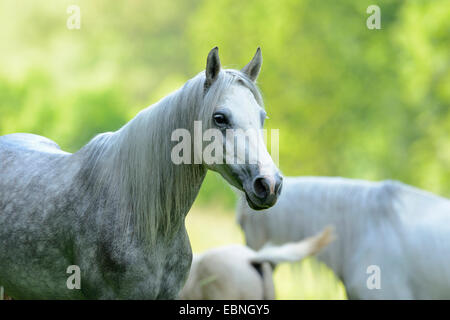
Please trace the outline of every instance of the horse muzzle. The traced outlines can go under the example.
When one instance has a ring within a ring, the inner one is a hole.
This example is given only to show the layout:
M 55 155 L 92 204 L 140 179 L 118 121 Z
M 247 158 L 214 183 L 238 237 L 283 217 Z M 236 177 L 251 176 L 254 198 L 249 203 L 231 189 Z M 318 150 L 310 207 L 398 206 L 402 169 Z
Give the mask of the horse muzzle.
M 273 206 L 276 202 L 280 194 L 282 188 L 282 184 L 283 178 L 279 173 L 274 174 L 276 175 L 271 176 L 263 175 L 259 175 L 255 177 L 248 183 L 244 183 L 243 187 L 246 195 L 247 201 L 250 207 L 255 210 L 262 210 L 267 209 Z

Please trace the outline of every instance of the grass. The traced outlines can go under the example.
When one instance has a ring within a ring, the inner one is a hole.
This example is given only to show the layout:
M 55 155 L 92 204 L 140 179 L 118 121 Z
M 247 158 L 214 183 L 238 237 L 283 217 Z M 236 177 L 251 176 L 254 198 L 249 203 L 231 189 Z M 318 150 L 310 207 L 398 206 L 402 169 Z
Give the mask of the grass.
M 304 260 L 296 264 L 284 264 L 277 267 L 274 274 L 274 279 L 277 299 L 346 299 L 346 293 L 343 285 L 334 275 L 332 271 L 323 264 L 311 257 Z M 186 225 L 194 252 L 197 253 L 219 246 L 237 243 L 244 244 L 244 236 L 235 220 L 234 212 L 232 211 L 210 206 L 206 207 L 198 205 L 195 205 L 189 213 L 186 220 Z

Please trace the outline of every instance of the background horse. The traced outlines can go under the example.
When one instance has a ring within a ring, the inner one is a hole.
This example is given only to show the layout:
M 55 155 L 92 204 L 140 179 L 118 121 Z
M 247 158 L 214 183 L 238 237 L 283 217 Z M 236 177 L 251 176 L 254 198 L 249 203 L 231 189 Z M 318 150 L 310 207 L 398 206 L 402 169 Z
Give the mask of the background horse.
M 200 121 L 204 130 L 215 128 L 225 133 L 225 129 L 262 129 L 265 114 L 260 93 L 254 83 L 259 73 L 262 61 L 259 47 L 252 61 L 241 70 L 221 70 L 217 46 L 208 54 L 206 71 L 189 80 L 183 87 L 140 113 L 118 131 L 97 136 L 78 152 L 70 154 L 61 150 L 56 143 L 46 138 L 29 134 L 14 134 L 0 137 L 0 283 L 11 297 L 19 299 L 96 298 L 106 299 L 117 298 L 151 299 L 176 297 L 188 274 L 192 255 L 183 220 L 197 195 L 208 168 L 215 170 L 236 187 L 245 192 L 253 209 L 265 208 L 275 204 L 281 185 L 281 176 L 262 143 L 262 132 L 249 138 L 251 142 L 243 152 L 252 156 L 257 164 L 186 162 L 176 165 L 172 160 L 172 132 L 181 128 L 193 135 L 195 121 Z M 66 283 L 68 276 L 66 269 L 72 265 L 80 266 L 81 273 L 81 290 L 68 290 Z M 235 160 L 234 145 L 231 151 L 228 141 L 223 138 L 224 156 Z
M 319 254 L 317 258 L 327 264 L 343 282 L 349 299 L 427 299 L 450 298 L 450 272 L 448 266 L 450 262 L 450 201 L 425 191 L 394 181 L 373 182 L 340 178 L 314 177 L 290 178 L 285 179 L 282 195 L 275 206 L 261 213 L 256 214 L 241 199 L 238 209 L 238 220 L 245 233 L 247 245 L 256 250 L 268 243 L 280 244 L 299 240 L 313 234 L 328 224 L 336 226 L 337 240 Z M 376 283 L 374 276 L 380 276 L 379 289 L 371 285 Z M 379 270 L 379 274 L 375 274 L 375 270 Z
M 333 240 L 332 229 L 328 228 L 316 236 L 293 243 L 276 246 L 269 245 L 258 251 L 253 250 L 243 245 L 230 245 L 212 249 L 194 256 L 191 270 L 187 281 L 180 294 L 180 299 L 199 300 L 266 300 L 275 299 L 275 293 L 272 273 L 274 265 L 284 262 L 295 262 L 318 252 Z

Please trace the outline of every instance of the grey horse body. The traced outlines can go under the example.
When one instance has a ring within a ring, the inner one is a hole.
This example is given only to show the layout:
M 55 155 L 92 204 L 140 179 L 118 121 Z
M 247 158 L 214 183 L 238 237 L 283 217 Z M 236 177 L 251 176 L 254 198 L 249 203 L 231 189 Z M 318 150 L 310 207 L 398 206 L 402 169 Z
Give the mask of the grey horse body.
M 287 177 L 281 197 L 275 206 L 258 214 L 254 212 L 241 200 L 238 209 L 238 220 L 245 233 L 247 244 L 256 251 L 267 243 L 278 244 L 299 240 L 316 232 L 327 225 L 332 225 L 336 228 L 337 240 L 319 254 L 318 259 L 328 265 L 343 282 L 350 299 L 450 299 L 450 273 L 448 268 L 450 247 L 450 200 L 396 181 L 372 182 L 361 180 L 332 177 Z M 371 266 L 379 267 L 380 275 L 380 288 L 371 288 L 367 284 L 371 274 Z
M 95 200 L 90 192 L 96 176 L 85 169 L 85 162 L 90 156 L 88 147 L 74 154 L 63 152 L 54 142 L 42 137 L 25 134 L 13 134 L 0 137 L 0 236 L 0 281 L 5 287 L 9 295 L 19 299 L 48 298 L 170 298 L 176 295 L 190 265 L 191 253 L 189 242 L 184 227 L 175 232 L 172 239 L 159 239 L 151 251 L 146 244 L 138 241 L 126 242 L 118 235 L 117 203 L 105 203 L 106 196 L 102 194 Z M 69 265 L 78 265 L 81 270 L 81 290 L 69 290 L 65 284 L 69 275 L 66 271 Z
M 176 297 L 188 274 L 192 258 L 191 248 L 184 224 L 184 219 L 196 197 L 206 172 L 205 166 L 186 164 L 176 165 L 171 162 L 170 153 L 172 145 L 169 138 L 176 127 L 189 128 L 206 106 L 202 104 L 204 76 L 199 75 L 187 83 L 184 87 L 143 111 L 118 131 L 99 135 L 74 154 L 65 153 L 52 141 L 46 138 L 28 134 L 14 134 L 0 137 L 0 282 L 8 295 L 18 299 L 167 299 Z M 81 274 L 81 289 L 69 289 L 67 268 L 72 265 L 79 266 Z

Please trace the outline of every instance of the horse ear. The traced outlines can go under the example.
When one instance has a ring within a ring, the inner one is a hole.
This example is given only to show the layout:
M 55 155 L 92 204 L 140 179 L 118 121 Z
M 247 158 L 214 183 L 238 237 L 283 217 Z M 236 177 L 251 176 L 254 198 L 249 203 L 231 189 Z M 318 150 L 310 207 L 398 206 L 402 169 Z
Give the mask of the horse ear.
M 260 47 L 258 47 L 256 52 L 253 58 L 241 71 L 242 72 L 248 76 L 252 81 L 256 81 L 260 71 L 262 63 L 262 56 Z
M 207 59 L 206 72 L 205 70 L 206 77 L 205 88 L 209 88 L 212 84 L 217 78 L 219 74 L 221 67 L 220 61 L 218 53 L 218 48 L 216 45 L 209 53 Z

